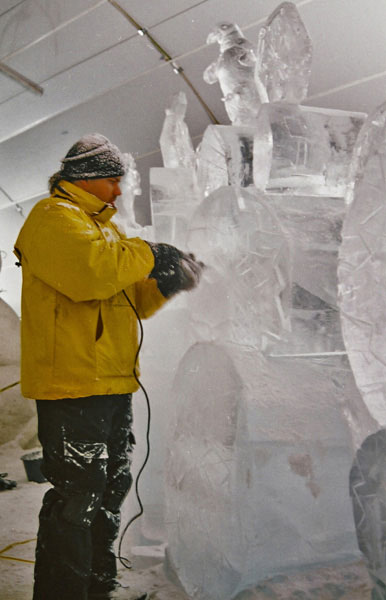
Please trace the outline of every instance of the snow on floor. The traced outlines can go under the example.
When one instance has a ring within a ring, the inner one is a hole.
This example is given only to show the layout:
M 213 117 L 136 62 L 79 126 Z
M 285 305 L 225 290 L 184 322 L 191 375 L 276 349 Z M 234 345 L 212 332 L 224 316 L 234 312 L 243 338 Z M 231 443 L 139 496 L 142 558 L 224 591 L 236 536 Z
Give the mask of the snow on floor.
M 17 487 L 7 491 L 0 492 L 0 600 L 32 600 L 32 588 L 34 551 L 40 504 L 45 491 L 49 488 L 49 484 L 28 482 L 20 456 L 25 453 L 15 444 L 0 445 L 0 473 L 8 472 L 8 478 L 17 481 Z M 370 585 L 367 572 L 362 562 L 358 562 L 326 568 L 315 569 L 289 575 L 277 576 L 262 583 L 254 590 L 244 592 L 238 596 L 238 600 L 370 600 Z M 149 600 L 189 600 L 187 594 L 166 577 L 163 563 L 153 559 L 153 565 L 145 568 L 133 557 L 133 569 L 129 571 L 122 567 L 119 571 L 119 577 L 122 583 L 131 587 L 120 591 L 119 598 L 130 600 L 145 592 L 149 593 Z

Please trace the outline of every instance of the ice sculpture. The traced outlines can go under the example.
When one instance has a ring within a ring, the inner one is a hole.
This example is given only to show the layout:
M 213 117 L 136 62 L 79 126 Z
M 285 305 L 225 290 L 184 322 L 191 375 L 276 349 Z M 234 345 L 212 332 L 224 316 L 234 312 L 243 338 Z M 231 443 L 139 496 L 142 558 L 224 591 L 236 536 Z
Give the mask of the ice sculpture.
M 296 106 L 299 91 L 305 87 L 310 56 L 307 40 L 300 35 L 300 50 L 288 58 L 287 78 L 282 78 L 286 102 L 264 103 L 249 123 L 242 121 L 247 96 L 239 95 L 238 104 L 228 105 L 233 126 L 208 126 L 198 153 L 198 187 L 202 196 L 190 205 L 189 219 L 182 220 L 182 207 L 186 199 L 181 168 L 151 170 L 153 216 L 158 241 L 178 240 L 207 264 L 200 287 L 166 309 L 164 326 L 153 335 L 164 356 L 169 341 L 174 308 L 179 308 L 179 351 L 188 339 L 182 359 L 175 355 L 161 376 L 165 392 L 163 401 L 172 427 L 162 450 L 167 453 L 165 498 L 168 565 L 193 600 L 229 600 L 270 575 L 317 563 L 345 560 L 358 555 L 347 481 L 355 450 L 376 425 L 356 387 L 344 346 L 337 307 L 337 259 L 346 207 L 344 200 L 354 143 L 364 119 L 364 114 Z M 208 38 L 220 42 L 220 59 L 206 70 L 206 76 L 231 87 L 243 82 L 249 90 L 255 55 L 247 42 L 248 69 L 243 71 L 231 51 L 240 32 L 229 23 L 219 28 Z M 279 43 L 278 54 L 283 65 L 283 46 L 276 29 L 294 32 L 293 12 L 286 3 L 273 24 L 263 49 L 268 55 Z M 270 93 L 281 86 L 265 81 Z M 298 81 L 294 64 L 303 65 Z
M 164 164 L 164 168 L 151 168 L 150 173 L 150 184 L 152 219 L 156 240 L 160 242 L 168 242 L 184 250 L 186 243 L 186 230 L 191 215 L 200 201 L 200 193 L 197 185 L 196 166 L 196 157 L 191 140 L 188 128 L 184 120 L 187 105 L 185 93 L 181 92 L 174 95 L 170 109 L 166 109 L 166 114 L 160 138 L 160 144 Z
M 0 431 L 0 445 L 9 442 L 13 442 L 25 448 L 37 445 L 37 427 L 35 403 L 22 397 L 18 384 L 0 393 L 1 426 Z M 0 388 L 6 387 L 20 380 L 20 319 L 6 302 L 0 299 Z
M 113 220 L 124 234 L 128 237 L 143 237 L 150 240 L 154 238 L 150 227 L 142 227 L 136 220 L 134 208 L 135 197 L 142 193 L 140 185 L 140 175 L 137 169 L 135 160 L 131 153 L 125 153 L 124 156 L 127 163 L 127 172 L 121 180 L 120 185 L 122 194 L 116 200 L 117 213 L 114 215 Z
M 286 192 L 305 195 L 340 197 L 344 196 L 348 179 L 348 172 L 355 142 L 365 118 L 364 113 L 352 113 L 345 111 L 273 103 L 262 105 L 259 113 L 255 130 L 253 152 L 254 159 L 253 166 L 254 183 L 259 190 Z
M 275 9 L 259 32 L 259 38 L 256 55 L 255 78 L 257 88 L 262 102 L 300 103 L 306 98 L 311 71 L 312 53 L 312 44 L 295 4 L 290 2 L 284 2 Z
M 228 600 L 265 577 L 297 566 L 344 559 L 355 553 L 355 535 L 349 507 L 347 480 L 340 475 L 349 472 L 352 460 L 350 424 L 363 417 L 360 400 L 345 356 L 318 357 L 316 361 L 293 358 L 271 359 L 261 352 L 265 339 L 274 340 L 281 337 L 288 326 L 286 309 L 291 291 L 291 240 L 285 230 L 286 198 L 282 196 L 283 205 L 278 213 L 269 196 L 228 186 L 215 191 L 202 202 L 192 218 L 189 235 L 189 248 L 195 250 L 207 265 L 200 287 L 187 298 L 190 315 L 189 332 L 197 340 L 185 354 L 178 368 L 172 397 L 176 406 L 176 419 L 168 449 L 166 492 L 167 502 L 168 562 L 191 598 L 199 600 Z M 328 226 L 342 215 L 330 205 L 329 218 L 315 217 L 304 235 L 314 252 L 318 246 L 336 248 L 337 232 L 328 232 Z M 331 302 L 327 272 L 318 287 L 315 276 L 311 278 L 311 290 Z M 308 216 L 299 209 L 291 219 L 301 223 L 296 235 L 301 235 L 304 222 L 296 216 Z M 293 345 L 288 352 L 294 354 L 297 349 Z
M 352 171 L 352 182 L 348 195 L 349 206 L 344 224 L 339 266 L 339 293 L 343 335 L 357 384 L 371 413 L 381 426 L 386 426 L 386 344 L 384 332 L 386 325 L 386 190 L 385 172 L 386 162 L 386 103 L 369 116 L 363 128 L 356 147 Z
M 223 186 L 232 185 L 238 187 L 248 187 L 253 185 L 253 152 L 254 130 L 245 126 L 217 126 L 211 125 L 205 130 L 198 155 L 198 183 L 203 195 L 207 196 L 213 191 Z
M 226 185 L 232 185 L 244 187 L 254 186 L 263 191 L 277 193 L 288 192 L 296 195 L 338 197 L 345 196 L 349 167 L 356 138 L 365 118 L 365 114 L 337 110 L 268 103 L 262 105 L 254 127 L 209 126 L 204 133 L 198 157 L 198 181 L 203 194 L 207 195 L 219 187 Z
M 174 95 L 172 101 L 170 108 L 166 108 L 166 113 L 160 138 L 160 145 L 164 166 L 167 168 L 176 168 L 180 167 L 190 169 L 195 169 L 196 157 L 188 128 L 184 120 L 187 107 L 187 101 L 185 93 L 181 91 Z
M 386 220 L 385 196 L 386 192 L 385 170 L 386 162 L 386 101 L 368 117 L 357 140 L 351 172 L 351 182 L 347 195 L 348 210 L 344 225 L 338 272 L 339 278 L 339 300 L 343 334 L 350 361 L 358 387 L 379 431 L 365 439 L 355 458 L 350 481 L 359 546 L 366 559 L 370 575 L 374 582 L 373 598 L 382 600 L 386 593 L 386 565 L 385 554 L 386 538 L 385 521 L 386 500 L 384 491 L 385 487 L 386 383 L 386 344 L 385 339 L 386 311 L 386 244 L 385 240 Z
M 345 352 L 341 331 L 339 313 L 337 305 L 337 276 L 336 271 L 338 252 L 341 239 L 341 229 L 345 211 L 344 198 L 323 198 L 275 195 L 270 195 L 269 201 L 280 222 L 290 237 L 293 252 L 292 259 L 292 278 L 293 282 L 290 313 L 291 329 L 290 333 L 284 332 L 278 339 L 269 341 L 269 351 L 274 354 L 303 353 L 324 353 Z
M 213 341 L 226 341 L 260 350 L 264 345 L 266 338 L 276 338 L 289 328 L 288 313 L 291 288 L 290 273 L 290 247 L 279 221 L 267 202 L 255 191 L 244 190 L 228 186 L 217 190 L 204 199 L 194 214 L 189 227 L 188 248 L 197 253 L 206 265 L 200 288 L 187 298 L 191 324 L 196 340 Z
M 207 83 L 212 84 L 218 81 L 222 90 L 226 111 L 232 124 L 239 125 L 252 124 L 257 114 L 260 102 L 254 79 L 254 72 L 256 57 L 255 46 L 245 38 L 240 28 L 235 24 L 224 22 L 219 24 L 208 34 L 207 44 L 218 42 L 220 49 L 220 54 L 217 60 L 207 67 L 204 73 L 204 79 Z
M 138 544 L 146 545 L 158 543 L 163 548 L 166 538 L 165 526 L 164 467 L 166 447 L 166 436 L 172 410 L 171 399 L 171 386 L 179 362 L 181 358 L 194 341 L 188 330 L 189 315 L 186 305 L 186 296 L 182 293 L 169 302 L 154 320 L 150 319 L 144 322 L 144 342 L 141 354 L 141 378 L 145 385 L 151 399 L 152 411 L 152 421 L 157 425 L 151 428 L 151 450 L 148 467 L 141 476 L 141 495 L 145 510 L 140 523 L 140 533 Z M 181 92 L 173 97 L 171 108 L 167 110 L 160 138 L 160 144 L 165 167 L 150 169 L 150 191 L 153 228 L 155 241 L 173 244 L 182 249 L 186 249 L 186 234 L 190 217 L 200 201 L 196 178 L 195 163 L 189 132 L 183 118 L 186 111 L 186 95 Z M 147 427 L 147 415 L 140 397 L 135 408 L 135 432 L 139 433 L 138 438 L 140 447 Z M 140 448 L 142 457 L 145 452 L 145 448 Z

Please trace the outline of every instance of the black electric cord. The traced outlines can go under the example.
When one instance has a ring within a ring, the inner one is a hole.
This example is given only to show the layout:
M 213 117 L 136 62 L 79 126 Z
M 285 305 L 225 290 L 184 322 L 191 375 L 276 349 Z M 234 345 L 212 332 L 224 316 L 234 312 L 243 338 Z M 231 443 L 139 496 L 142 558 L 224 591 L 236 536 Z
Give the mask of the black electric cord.
M 118 555 L 117 557 L 123 566 L 128 569 L 132 568 L 131 562 L 126 558 L 121 555 L 121 550 L 123 539 L 132 523 L 143 514 L 144 510 L 142 502 L 139 495 L 138 485 L 140 477 L 148 461 L 150 453 L 150 433 L 151 411 L 149 398 L 146 390 L 137 376 L 136 370 L 139 354 L 143 343 L 144 335 L 143 326 L 141 320 L 137 311 L 124 289 L 123 292 L 124 295 L 135 314 L 140 328 L 140 339 L 134 362 L 133 373 L 134 377 L 144 394 L 146 401 L 148 413 L 148 422 L 146 435 L 147 449 L 144 461 L 136 477 L 135 484 L 135 489 L 136 497 L 140 507 L 140 511 L 129 520 L 125 526 L 120 536 L 118 548 Z

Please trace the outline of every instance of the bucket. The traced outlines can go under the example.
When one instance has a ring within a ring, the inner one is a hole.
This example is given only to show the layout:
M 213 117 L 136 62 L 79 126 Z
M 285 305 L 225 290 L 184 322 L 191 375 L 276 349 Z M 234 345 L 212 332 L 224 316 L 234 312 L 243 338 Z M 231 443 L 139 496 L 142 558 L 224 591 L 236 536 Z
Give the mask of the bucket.
M 47 481 L 43 475 L 40 468 L 43 459 L 41 450 L 38 450 L 24 455 L 20 458 L 23 462 L 27 477 L 29 481 L 40 483 Z

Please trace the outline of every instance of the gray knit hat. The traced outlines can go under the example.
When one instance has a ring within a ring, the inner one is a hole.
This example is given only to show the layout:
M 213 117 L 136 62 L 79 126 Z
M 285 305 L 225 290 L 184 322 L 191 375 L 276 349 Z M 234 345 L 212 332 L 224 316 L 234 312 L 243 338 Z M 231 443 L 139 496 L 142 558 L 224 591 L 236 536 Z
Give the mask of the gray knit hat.
M 49 189 L 52 194 L 60 180 L 74 181 L 81 179 L 94 179 L 123 176 L 127 170 L 127 165 L 124 157 L 118 148 L 105 137 L 98 133 L 94 133 L 85 135 L 72 146 L 65 157 L 62 161 L 61 169 L 52 175 L 49 180 Z
M 102 135 L 97 133 L 93 133 L 84 136 L 73 145 L 62 160 L 62 165 L 60 172 L 64 179 L 76 180 L 79 179 L 91 179 L 112 177 L 116 177 L 124 175 L 126 168 L 124 157 L 118 148 Z

